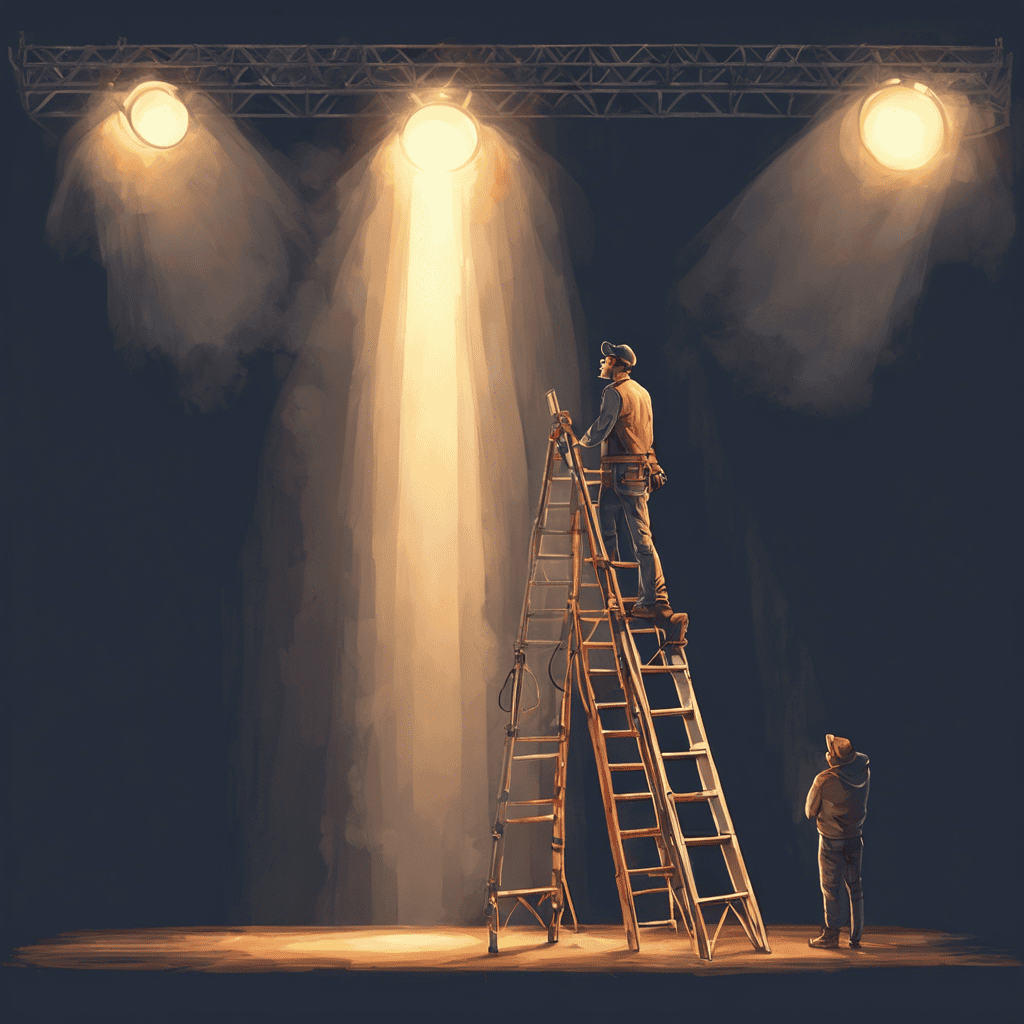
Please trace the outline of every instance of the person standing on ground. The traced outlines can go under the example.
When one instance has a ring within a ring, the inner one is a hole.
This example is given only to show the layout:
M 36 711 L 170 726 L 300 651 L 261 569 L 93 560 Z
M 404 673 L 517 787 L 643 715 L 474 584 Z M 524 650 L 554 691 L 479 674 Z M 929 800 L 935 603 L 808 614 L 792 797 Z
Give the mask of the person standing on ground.
M 805 809 L 806 817 L 816 819 L 819 836 L 818 864 L 824 904 L 824 926 L 820 936 L 808 940 L 810 947 L 818 949 L 834 949 L 838 947 L 840 929 L 850 922 L 850 948 L 859 948 L 864 924 L 864 900 L 862 882 L 863 832 L 870 781 L 869 757 L 855 751 L 849 739 L 826 734 L 828 768 L 816 776 L 807 795 Z

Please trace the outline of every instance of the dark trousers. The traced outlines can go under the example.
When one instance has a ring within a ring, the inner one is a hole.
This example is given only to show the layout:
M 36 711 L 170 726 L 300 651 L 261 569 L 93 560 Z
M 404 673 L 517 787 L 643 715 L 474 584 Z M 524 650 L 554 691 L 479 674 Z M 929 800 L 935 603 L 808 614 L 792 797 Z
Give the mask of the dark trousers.
M 606 551 L 613 560 L 627 561 L 631 552 L 639 565 L 639 591 L 637 603 L 641 605 L 653 605 L 657 601 L 668 604 L 668 595 L 660 560 L 654 545 L 650 527 L 646 492 L 632 495 L 620 482 L 625 469 L 625 465 L 616 465 L 613 470 L 616 487 L 601 487 L 598 510 L 602 535 Z
M 862 875 L 863 839 L 859 837 L 847 839 L 829 839 L 819 834 L 819 849 L 818 858 L 821 887 L 824 904 L 825 928 L 839 930 L 850 921 L 850 902 L 860 903 L 854 910 L 854 917 L 862 919 L 863 898 Z

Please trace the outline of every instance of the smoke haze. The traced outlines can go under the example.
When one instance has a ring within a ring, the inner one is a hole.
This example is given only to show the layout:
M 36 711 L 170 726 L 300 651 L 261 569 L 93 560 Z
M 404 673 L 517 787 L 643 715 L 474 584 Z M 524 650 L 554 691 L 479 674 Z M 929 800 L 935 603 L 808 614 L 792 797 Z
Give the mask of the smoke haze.
M 549 419 L 543 394 L 553 386 L 571 407 L 579 406 L 577 329 L 557 210 L 550 200 L 552 166 L 484 128 L 480 156 L 448 184 L 414 174 L 391 134 L 336 184 L 337 222 L 318 259 L 319 282 L 305 285 L 296 316 L 307 336 L 280 398 L 266 446 L 255 522 L 244 560 L 247 592 L 246 701 L 238 807 L 250 830 L 250 916 L 254 922 L 433 923 L 480 919 L 490 846 L 490 819 L 505 719 L 495 699 L 508 666 L 522 597 L 533 497 L 538 489 Z
M 185 396 L 202 409 L 217 405 L 226 389 L 237 387 L 245 380 L 239 358 L 279 338 L 290 297 L 290 280 L 308 245 L 300 204 L 282 179 L 215 104 L 201 93 L 182 96 L 190 110 L 190 129 L 180 144 L 165 151 L 143 146 L 134 137 L 120 108 L 123 95 L 105 95 L 65 142 L 60 175 L 47 220 L 47 235 L 60 252 L 86 245 L 94 247 L 107 272 L 109 321 L 118 343 L 130 353 L 159 352 L 174 360 Z
M 960 97 L 945 95 L 950 130 L 946 156 L 926 172 L 885 173 L 867 157 L 858 134 L 858 103 L 825 115 L 773 161 L 707 229 L 699 243 L 705 250 L 677 287 L 675 297 L 691 330 L 700 334 L 720 363 L 753 392 L 765 394 L 787 407 L 837 415 L 865 406 L 870 400 L 874 370 L 885 358 L 894 331 L 912 312 L 935 260 L 973 259 L 992 272 L 1014 229 L 1009 190 L 997 173 L 988 138 L 962 142 L 962 136 L 980 128 Z

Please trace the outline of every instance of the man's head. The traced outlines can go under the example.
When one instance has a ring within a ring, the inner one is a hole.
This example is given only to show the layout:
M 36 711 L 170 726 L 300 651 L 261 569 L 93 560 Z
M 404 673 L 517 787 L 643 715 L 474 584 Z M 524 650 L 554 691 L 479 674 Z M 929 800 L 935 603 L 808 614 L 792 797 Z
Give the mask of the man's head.
M 826 758 L 830 766 L 835 767 L 853 760 L 855 753 L 852 743 L 849 739 L 831 734 L 826 734 L 827 753 Z
M 613 345 L 607 341 L 603 341 L 601 347 L 601 353 L 603 357 L 600 369 L 600 377 L 607 379 L 614 379 L 618 374 L 630 371 L 636 364 L 636 355 L 628 345 Z

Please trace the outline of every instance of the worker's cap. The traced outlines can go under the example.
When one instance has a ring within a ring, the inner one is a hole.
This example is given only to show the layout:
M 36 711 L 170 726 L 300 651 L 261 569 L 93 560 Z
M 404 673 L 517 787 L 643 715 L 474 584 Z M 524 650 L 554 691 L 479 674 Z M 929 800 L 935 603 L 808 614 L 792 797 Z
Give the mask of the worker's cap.
M 826 734 L 826 743 L 829 752 L 836 761 L 840 763 L 845 763 L 853 759 L 855 752 L 851 741 L 847 738 L 835 736 L 834 734 Z
M 603 341 L 600 350 L 602 355 L 614 357 L 631 368 L 636 365 L 636 356 L 633 350 L 627 345 L 613 345 L 607 341 Z

